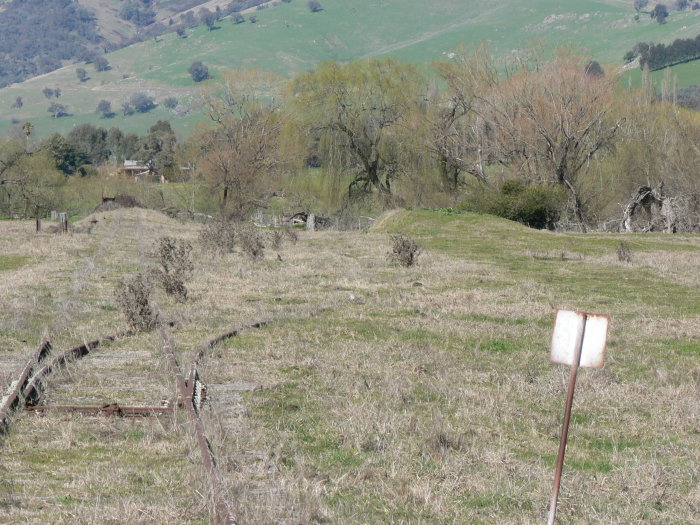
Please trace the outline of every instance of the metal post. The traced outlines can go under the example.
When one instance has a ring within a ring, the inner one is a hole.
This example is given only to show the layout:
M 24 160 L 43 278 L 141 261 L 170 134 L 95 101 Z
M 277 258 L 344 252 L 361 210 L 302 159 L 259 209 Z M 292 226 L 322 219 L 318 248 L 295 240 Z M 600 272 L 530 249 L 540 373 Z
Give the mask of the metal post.
M 577 374 L 581 358 L 587 316 L 583 315 L 583 325 L 576 347 L 576 354 L 572 366 L 568 386 L 566 405 L 561 437 L 556 466 L 554 478 L 554 484 L 552 496 L 550 504 L 550 510 L 548 520 L 548 525 L 554 525 L 556 515 L 560 485 L 569 427 L 572 407 Z
M 38 217 L 36 217 L 36 231 L 38 234 L 41 230 L 41 219 Z

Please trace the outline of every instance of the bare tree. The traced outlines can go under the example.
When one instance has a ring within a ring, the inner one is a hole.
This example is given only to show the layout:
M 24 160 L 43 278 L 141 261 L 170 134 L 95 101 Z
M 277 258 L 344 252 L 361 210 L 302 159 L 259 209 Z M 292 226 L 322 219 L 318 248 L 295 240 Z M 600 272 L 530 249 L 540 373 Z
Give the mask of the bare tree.
M 613 118 L 613 96 L 616 79 L 612 76 L 592 76 L 587 74 L 578 57 L 559 57 L 544 65 L 539 72 L 522 71 L 505 80 L 489 95 L 484 97 L 478 110 L 490 132 L 486 142 L 490 153 L 502 164 L 508 166 L 524 179 L 539 182 L 552 182 L 562 185 L 568 190 L 574 214 L 584 230 L 586 222 L 584 204 L 581 193 L 581 175 L 585 174 L 592 158 L 614 145 L 620 121 Z

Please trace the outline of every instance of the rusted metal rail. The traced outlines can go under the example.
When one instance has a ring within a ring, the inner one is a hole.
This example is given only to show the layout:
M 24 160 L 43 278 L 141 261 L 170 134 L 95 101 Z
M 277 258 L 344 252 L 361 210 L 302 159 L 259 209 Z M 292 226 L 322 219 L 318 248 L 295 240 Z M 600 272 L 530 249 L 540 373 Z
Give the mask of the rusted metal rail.
M 223 487 L 219 478 L 210 444 L 205 433 L 204 425 L 194 405 L 193 399 L 194 383 L 194 374 L 189 386 L 186 382 L 171 345 L 168 333 L 163 328 L 162 333 L 164 352 L 176 377 L 177 386 L 184 406 L 193 425 L 202 460 L 209 480 L 214 508 L 214 513 L 218 523 L 229 525 L 235 525 L 236 523 L 225 500 Z
M 63 366 L 70 361 L 85 356 L 105 342 L 113 341 L 131 332 L 122 332 L 115 335 L 108 336 L 78 345 L 56 356 L 48 363 L 35 372 L 24 388 L 23 393 L 26 405 L 32 405 L 36 403 L 41 393 L 43 379 L 54 370 Z
M 53 412 L 53 411 L 79 413 L 87 415 L 100 416 L 139 417 L 154 417 L 166 414 L 171 414 L 173 410 L 172 406 L 122 406 L 117 403 L 106 404 L 90 406 L 76 405 L 52 405 L 30 406 L 26 408 L 27 411 L 36 413 Z
M 34 368 L 44 360 L 52 349 L 51 342 L 45 338 L 25 366 L 18 379 L 12 382 L 7 392 L 0 402 L 0 433 L 5 433 L 9 425 L 9 421 L 11 414 L 17 407 L 20 403 L 22 395 L 26 387 Z

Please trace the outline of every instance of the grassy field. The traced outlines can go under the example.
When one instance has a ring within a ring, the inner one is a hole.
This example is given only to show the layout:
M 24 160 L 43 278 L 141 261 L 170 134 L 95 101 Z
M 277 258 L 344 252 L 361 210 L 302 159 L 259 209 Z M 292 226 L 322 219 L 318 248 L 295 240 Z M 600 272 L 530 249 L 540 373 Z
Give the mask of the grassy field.
M 502 61 L 539 41 L 548 49 L 566 44 L 614 68 L 621 63 L 623 54 L 638 41 L 668 42 L 675 38 L 694 37 L 700 33 L 700 11 L 672 12 L 667 24 L 660 25 L 643 15 L 640 22 L 634 22 L 631 2 L 596 0 L 565 2 L 550 0 L 512 0 L 487 4 L 473 0 L 441 0 L 428 6 L 417 0 L 357 1 L 350 5 L 340 0 L 325 0 L 322 12 L 310 13 L 305 2 L 283 3 L 254 13 L 258 23 L 233 24 L 229 18 L 220 21 L 218 30 L 209 31 L 203 26 L 188 30 L 188 37 L 183 39 L 171 34 L 128 47 L 107 55 L 113 69 L 98 73 L 89 65 L 90 79 L 80 84 L 74 70 L 83 64 L 71 65 L 52 73 L 0 90 L 0 133 L 8 128 L 12 119 L 33 121 L 37 136 L 46 136 L 54 131 L 67 132 L 74 125 L 85 122 L 106 127 L 115 125 L 126 131 L 144 132 L 157 119 L 170 119 L 182 135 L 188 135 L 194 123 L 202 118 L 197 102 L 199 90 L 186 71 L 194 60 L 201 60 L 208 65 L 215 79 L 226 71 L 253 68 L 276 72 L 286 76 L 309 69 L 322 60 L 344 61 L 375 56 L 393 56 L 428 67 L 432 60 L 447 59 L 447 54 L 462 44 L 473 47 L 485 40 Z M 135 91 L 148 91 L 159 103 L 168 95 L 182 100 L 182 107 L 176 113 L 160 107 L 147 114 L 121 117 L 120 105 Z M 43 87 L 60 87 L 63 93 L 58 102 L 65 104 L 71 116 L 53 119 L 46 110 L 49 104 L 41 92 Z M 101 99 L 109 100 L 119 117 L 103 120 L 93 112 Z M 680 77 L 680 86 L 700 81 L 694 74 Z M 17 96 L 24 97 L 24 106 L 19 110 L 9 109 Z
M 218 257 L 202 251 L 195 225 L 176 222 L 148 209 L 101 213 L 92 235 L 32 234 L 33 223 L 0 222 L 0 284 L 7 306 L 0 315 L 0 350 L 6 379 L 50 326 L 60 347 L 124 327 L 111 291 L 123 274 L 153 266 L 153 241 L 165 233 L 194 242 L 197 266 L 187 303 L 178 304 L 159 293 L 156 303 L 165 318 L 178 321 L 172 332 L 181 358 L 213 335 L 260 320 L 272 321 L 264 328 L 246 330 L 213 351 L 200 371 L 210 393 L 204 415 L 229 502 L 240 523 L 542 523 L 546 515 L 559 436 L 568 368 L 548 362 L 548 347 L 556 307 L 606 313 L 612 316 L 605 369 L 580 371 L 561 496 L 559 524 L 697 523 L 700 516 L 698 413 L 700 321 L 700 238 L 695 236 L 544 233 L 489 216 L 403 209 L 384 215 L 367 232 L 300 232 L 299 242 L 268 251 L 258 262 L 237 253 Z M 185 423 L 176 418 L 158 424 L 66 415 L 24 416 L 17 418 L 12 433 L 0 442 L 0 505 L 6 522 L 87 523 L 206 523 L 206 500 Z M 156 334 L 144 334 L 103 347 L 51 380 L 48 403 L 156 403 L 174 392 Z M 403 268 L 387 261 L 391 233 L 407 233 L 424 247 L 415 267 Z M 632 263 L 619 262 L 616 249 L 622 240 L 631 247 Z

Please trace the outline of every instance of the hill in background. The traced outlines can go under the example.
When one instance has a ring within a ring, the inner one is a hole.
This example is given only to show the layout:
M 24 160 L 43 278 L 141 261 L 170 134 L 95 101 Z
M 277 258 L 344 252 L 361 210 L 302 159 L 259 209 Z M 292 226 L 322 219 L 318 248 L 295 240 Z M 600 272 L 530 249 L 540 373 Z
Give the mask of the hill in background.
M 117 126 L 126 131 L 144 132 L 155 120 L 168 119 L 181 135 L 187 135 L 194 124 L 202 118 L 198 105 L 200 84 L 195 83 L 186 70 L 197 59 L 208 66 L 214 82 L 226 71 L 253 68 L 276 72 L 286 76 L 310 69 L 323 60 L 345 61 L 376 56 L 393 56 L 428 67 L 432 60 L 449 59 L 451 51 L 463 44 L 471 48 L 485 40 L 501 60 L 515 60 L 534 46 L 550 50 L 555 46 L 569 45 L 605 64 L 607 69 L 620 67 L 624 53 L 639 41 L 661 42 L 681 37 L 693 37 L 700 33 L 700 10 L 673 12 L 665 25 L 660 25 L 644 14 L 636 22 L 631 1 L 580 0 L 574 3 L 549 0 L 516 0 L 488 3 L 477 0 L 438 0 L 429 6 L 417 0 L 359 0 L 350 4 L 337 0 L 321 0 L 322 11 L 311 12 L 306 2 L 294 0 L 247 12 L 242 22 L 237 23 L 230 17 L 218 21 L 210 31 L 205 25 L 187 29 L 183 39 L 173 32 L 106 54 L 111 69 L 98 72 L 89 64 L 75 64 L 0 90 L 1 131 L 6 131 L 15 123 L 31 120 L 39 137 L 55 131 L 65 132 L 80 123 L 90 123 L 103 127 Z M 148 112 L 124 116 L 120 108 L 135 92 L 144 92 L 158 105 Z M 94 0 L 90 5 L 102 21 L 109 18 L 114 2 L 109 0 Z M 680 86 L 700 82 L 697 65 L 687 63 Z M 166 10 L 181 10 L 192 1 L 157 2 L 166 20 Z M 114 118 L 104 118 L 95 111 L 100 100 L 110 101 Z M 65 116 L 54 118 L 47 108 L 53 101 L 65 106 Z M 57 101 L 47 99 L 42 92 L 47 87 L 60 89 L 61 97 Z M 90 77 L 81 82 L 76 75 L 76 68 L 84 68 Z M 22 96 L 22 107 L 10 107 Z M 163 103 L 169 97 L 169 107 Z

